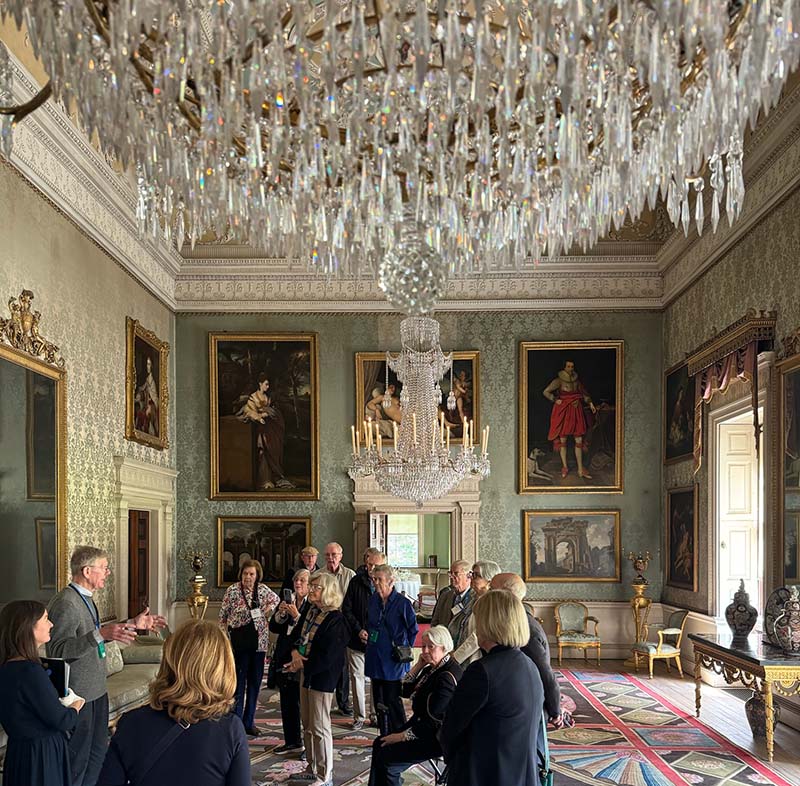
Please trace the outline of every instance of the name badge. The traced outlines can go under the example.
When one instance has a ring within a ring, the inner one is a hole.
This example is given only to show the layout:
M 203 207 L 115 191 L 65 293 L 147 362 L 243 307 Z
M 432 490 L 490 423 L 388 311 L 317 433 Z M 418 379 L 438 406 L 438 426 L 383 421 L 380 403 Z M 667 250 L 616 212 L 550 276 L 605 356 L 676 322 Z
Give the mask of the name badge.
M 306 656 L 308 649 L 308 643 L 304 642 L 299 645 L 298 644 L 297 650 L 300 655 L 304 657 Z
M 106 652 L 105 641 L 100 641 L 97 646 L 98 656 L 101 660 L 106 658 Z
M 260 620 L 264 617 L 261 609 L 251 609 L 250 614 L 253 621 Z
M 459 603 L 452 607 L 451 612 L 453 616 L 457 615 L 463 611 L 463 604 Z
M 368 642 L 371 643 L 376 643 L 378 639 L 379 634 L 379 630 L 370 630 L 368 636 Z

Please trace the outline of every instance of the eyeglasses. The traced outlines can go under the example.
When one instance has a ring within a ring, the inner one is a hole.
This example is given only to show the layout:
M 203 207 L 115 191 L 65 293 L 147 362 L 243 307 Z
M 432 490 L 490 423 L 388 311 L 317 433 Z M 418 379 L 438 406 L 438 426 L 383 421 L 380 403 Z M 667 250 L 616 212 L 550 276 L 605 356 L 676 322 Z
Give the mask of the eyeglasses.
M 112 572 L 109 566 L 100 566 L 92 564 L 87 565 L 82 566 L 93 570 L 99 570 L 109 574 Z
M 467 575 L 469 579 L 476 578 L 482 578 L 481 573 L 477 571 L 469 571 Z
M 321 586 L 317 584 L 313 584 L 309 585 L 309 590 L 321 590 Z

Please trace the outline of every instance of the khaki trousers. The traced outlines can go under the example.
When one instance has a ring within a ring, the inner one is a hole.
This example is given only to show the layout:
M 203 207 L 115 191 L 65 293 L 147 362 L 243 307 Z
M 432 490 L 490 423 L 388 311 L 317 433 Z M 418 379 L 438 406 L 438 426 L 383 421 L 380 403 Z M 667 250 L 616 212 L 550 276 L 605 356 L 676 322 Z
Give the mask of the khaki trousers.
M 360 720 L 365 722 L 367 718 L 365 681 L 365 653 L 352 649 L 348 647 L 346 651 L 351 683 L 351 697 L 353 705 L 353 715 L 354 721 Z
M 304 744 L 309 767 L 316 776 L 326 782 L 332 780 L 333 772 L 333 741 L 330 715 L 332 694 L 300 687 L 300 705 Z

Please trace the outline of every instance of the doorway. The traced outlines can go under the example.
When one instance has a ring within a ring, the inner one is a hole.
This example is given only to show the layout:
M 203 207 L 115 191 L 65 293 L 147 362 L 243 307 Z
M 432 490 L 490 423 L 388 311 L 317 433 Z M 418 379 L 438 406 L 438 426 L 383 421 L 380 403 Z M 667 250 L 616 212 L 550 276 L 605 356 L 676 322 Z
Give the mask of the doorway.
M 743 402 L 736 414 L 729 412 L 716 420 L 715 437 L 715 483 L 718 581 L 717 586 L 717 614 L 722 617 L 743 579 L 753 607 L 763 608 L 764 598 L 764 458 L 767 447 L 763 433 L 758 455 L 756 451 L 751 410 L 748 403 Z M 763 412 L 759 408 L 759 421 L 763 423 Z
M 150 521 L 150 512 L 141 510 L 128 510 L 128 618 L 133 617 L 140 613 L 149 603 L 149 576 L 150 554 L 149 543 Z

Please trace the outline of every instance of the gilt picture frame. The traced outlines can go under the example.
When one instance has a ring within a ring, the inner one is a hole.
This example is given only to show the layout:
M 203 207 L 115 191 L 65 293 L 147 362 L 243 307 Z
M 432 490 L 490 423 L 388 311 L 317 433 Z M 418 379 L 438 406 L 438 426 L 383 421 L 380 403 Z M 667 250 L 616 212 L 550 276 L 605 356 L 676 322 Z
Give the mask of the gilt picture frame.
M 209 333 L 210 423 L 210 498 L 216 500 L 228 499 L 273 500 L 319 500 L 319 382 L 317 333 Z
M 622 340 L 593 341 L 519 342 L 519 365 L 518 488 L 520 494 L 593 492 L 598 493 L 623 493 L 624 344 Z
M 671 464 L 693 458 L 694 412 L 694 399 L 693 378 L 688 377 L 688 364 L 683 362 L 675 365 L 664 372 L 663 393 L 663 428 L 662 437 L 664 448 L 664 464 Z
M 402 422 L 400 403 L 402 385 L 390 367 L 388 375 L 388 385 L 393 388 L 391 406 L 385 409 L 383 402 L 387 381 L 386 352 L 356 352 L 355 357 L 356 397 L 356 423 L 361 424 L 369 417 L 378 422 L 381 435 L 391 440 L 393 434 L 392 421 Z M 451 377 L 449 371 L 440 382 L 442 398 L 439 410 L 445 414 L 445 419 L 450 431 L 451 443 L 461 444 L 463 440 L 463 417 L 473 421 L 475 432 L 480 434 L 480 352 L 475 350 L 453 351 L 453 370 L 452 384 L 455 396 L 456 409 L 452 410 L 447 409 L 448 394 L 451 388 Z
M 698 514 L 697 485 L 692 486 L 669 489 L 667 494 L 665 540 L 665 552 L 666 558 L 665 585 L 696 593 L 698 586 Z
M 524 581 L 529 582 L 621 582 L 620 510 L 523 510 L 523 559 Z
M 218 516 L 217 521 L 217 587 L 227 587 L 237 581 L 240 565 L 245 559 L 255 559 L 262 565 L 264 582 L 274 588 L 280 587 L 288 571 L 300 563 L 300 551 L 311 543 L 311 517 L 300 517 Z
M 170 347 L 168 343 L 162 340 L 153 332 L 143 327 L 136 319 L 126 316 L 126 411 L 125 434 L 126 439 L 160 450 L 169 448 L 168 429 L 169 388 L 168 383 L 169 369 L 168 360 Z
M 39 517 L 35 518 L 36 537 L 36 547 L 39 589 L 43 590 L 56 589 L 57 577 L 57 566 L 56 523 L 54 518 Z

